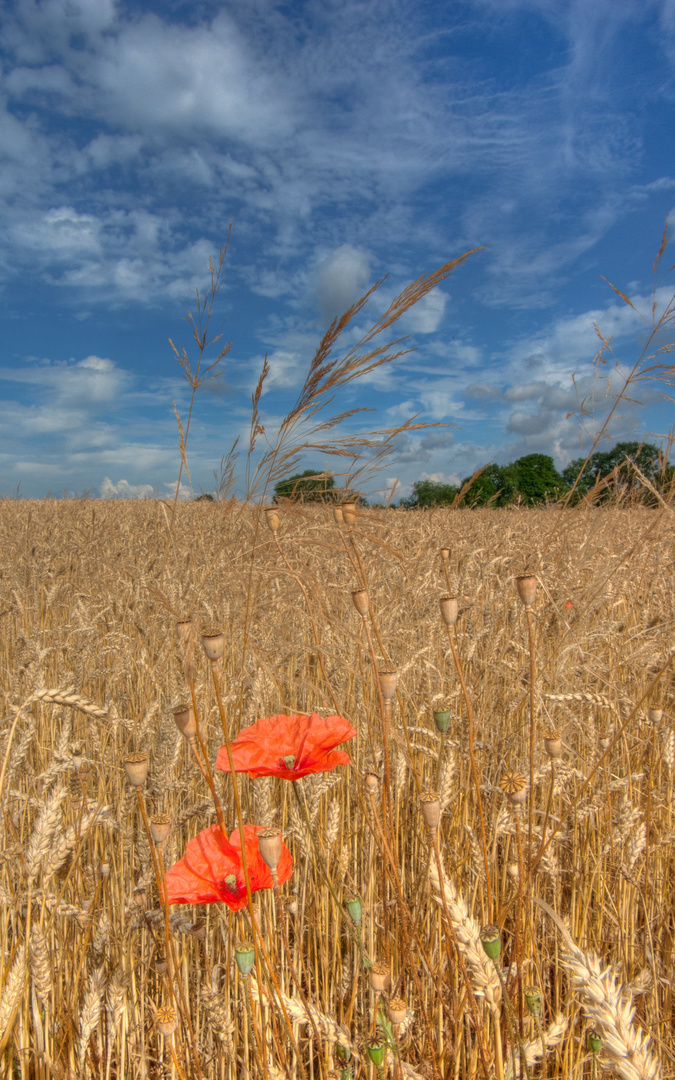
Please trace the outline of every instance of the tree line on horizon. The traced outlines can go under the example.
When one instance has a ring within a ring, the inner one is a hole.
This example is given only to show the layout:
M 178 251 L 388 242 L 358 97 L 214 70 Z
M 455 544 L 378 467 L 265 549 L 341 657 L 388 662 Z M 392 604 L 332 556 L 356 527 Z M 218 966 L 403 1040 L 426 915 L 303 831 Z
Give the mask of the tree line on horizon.
M 512 505 L 534 506 L 555 502 L 571 493 L 573 503 L 588 497 L 602 503 L 618 492 L 654 499 L 649 484 L 661 492 L 673 486 L 675 467 L 667 463 L 658 447 L 648 442 L 619 442 L 610 450 L 593 452 L 587 463 L 584 457 L 573 460 L 561 472 L 556 469 L 552 456 L 540 453 L 527 454 L 505 465 L 489 464 L 472 476 L 465 477 L 459 486 L 424 478 L 413 483 L 411 494 L 392 505 L 400 509 L 417 509 L 458 506 L 467 507 L 502 507 Z M 290 499 L 306 502 L 335 502 L 345 497 L 335 486 L 334 476 L 308 469 L 275 484 L 275 500 Z

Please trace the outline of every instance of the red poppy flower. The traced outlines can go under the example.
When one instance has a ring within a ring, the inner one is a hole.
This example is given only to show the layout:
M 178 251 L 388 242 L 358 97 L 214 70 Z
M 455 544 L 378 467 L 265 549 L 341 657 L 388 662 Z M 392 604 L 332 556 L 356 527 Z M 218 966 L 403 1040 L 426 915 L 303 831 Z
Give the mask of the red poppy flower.
M 330 771 L 338 765 L 349 763 L 349 756 L 343 751 L 333 749 L 338 745 L 354 737 L 357 731 L 347 719 L 338 716 L 322 717 L 314 713 L 310 715 L 279 715 L 262 719 L 242 730 L 231 746 L 235 772 L 247 772 L 252 778 L 271 775 L 290 780 L 296 780 L 309 774 Z M 230 771 L 226 747 L 221 746 L 215 763 L 224 772 Z
M 240 910 L 247 905 L 246 889 L 241 856 L 241 840 L 239 830 L 235 830 L 228 840 L 217 825 L 212 825 L 188 843 L 185 856 L 165 873 L 168 903 L 210 903 L 222 901 L 234 911 Z M 273 886 L 272 873 L 260 854 L 257 836 L 260 827 L 245 824 L 244 831 L 248 873 L 252 892 Z M 282 842 L 282 853 L 277 869 L 278 885 L 282 884 L 291 876 L 293 861 L 288 848 Z

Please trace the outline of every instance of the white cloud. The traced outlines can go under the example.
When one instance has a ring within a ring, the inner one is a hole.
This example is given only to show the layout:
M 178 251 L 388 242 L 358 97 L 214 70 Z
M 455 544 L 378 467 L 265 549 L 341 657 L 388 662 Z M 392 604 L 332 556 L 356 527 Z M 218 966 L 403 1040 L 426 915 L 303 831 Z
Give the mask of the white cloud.
M 369 281 L 371 257 L 370 253 L 349 244 L 343 244 L 331 253 L 319 266 L 317 270 L 316 297 L 323 321 L 327 324 L 344 313 L 347 309 L 367 291 Z
M 128 499 L 143 499 L 153 497 L 154 490 L 152 485 L 148 484 L 139 484 L 135 485 L 130 483 L 125 479 L 120 479 L 115 485 L 106 475 L 99 489 L 101 499 L 113 499 L 117 498 Z

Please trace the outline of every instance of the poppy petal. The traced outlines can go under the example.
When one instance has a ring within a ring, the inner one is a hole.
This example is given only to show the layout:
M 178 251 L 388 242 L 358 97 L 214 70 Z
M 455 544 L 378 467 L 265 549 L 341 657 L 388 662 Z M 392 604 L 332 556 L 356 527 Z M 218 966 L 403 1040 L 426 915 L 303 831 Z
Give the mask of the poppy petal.
M 278 715 L 262 719 L 242 730 L 230 747 L 235 771 L 248 773 L 253 778 L 270 774 L 291 781 L 312 773 L 329 771 L 339 764 L 347 764 L 350 758 L 342 751 L 335 751 L 334 747 L 356 736 L 356 730 L 348 720 L 340 716 L 321 717 L 314 713 L 310 715 Z M 216 764 L 221 771 L 230 772 L 230 767 L 226 747 L 222 746 L 218 754 Z
M 217 902 L 223 898 L 221 884 L 228 875 L 237 875 L 240 870 L 240 854 L 223 835 L 218 825 L 213 825 L 200 833 L 187 844 L 185 856 L 167 871 L 165 875 L 168 903 L 206 903 Z

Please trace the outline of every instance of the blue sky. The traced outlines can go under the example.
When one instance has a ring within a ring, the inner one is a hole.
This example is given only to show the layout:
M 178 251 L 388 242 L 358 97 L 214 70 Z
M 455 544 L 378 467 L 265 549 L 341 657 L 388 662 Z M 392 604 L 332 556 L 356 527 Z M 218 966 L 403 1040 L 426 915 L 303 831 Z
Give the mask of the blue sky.
M 614 348 L 613 390 L 644 347 L 646 325 L 602 280 L 608 278 L 650 316 L 653 264 L 668 214 L 675 221 L 675 4 L 672 0 L 330 0 L 118 3 L 113 0 L 6 0 L 1 15 L 0 186 L 2 349 L 0 356 L 0 495 L 91 491 L 95 497 L 166 495 L 175 489 L 179 460 L 173 402 L 184 416 L 190 394 L 167 340 L 191 349 L 185 315 L 208 280 L 207 263 L 234 225 L 214 325 L 232 345 L 221 380 L 201 390 L 196 402 L 187 451 L 195 490 L 213 488 L 213 471 L 236 437 L 248 438 L 251 394 L 265 353 L 271 366 L 260 410 L 268 433 L 293 403 L 319 339 L 331 320 L 385 273 L 388 277 L 345 338 L 346 349 L 405 284 L 471 248 L 486 245 L 402 320 L 413 352 L 346 389 L 336 406 L 374 408 L 349 426 L 393 426 L 412 416 L 453 426 L 402 436 L 378 482 L 384 489 L 397 478 L 402 494 L 420 477 L 456 481 L 490 459 L 502 463 L 533 451 L 552 453 L 560 467 L 580 453 L 575 394 L 591 391 L 597 324 Z M 653 383 L 643 384 L 609 430 L 613 438 L 665 437 L 673 424 L 672 408 Z M 661 275 L 656 292 L 661 305 L 672 295 L 674 278 Z M 595 387 L 599 417 L 609 408 L 602 379 Z M 309 456 L 303 466 L 322 468 L 325 459 Z

